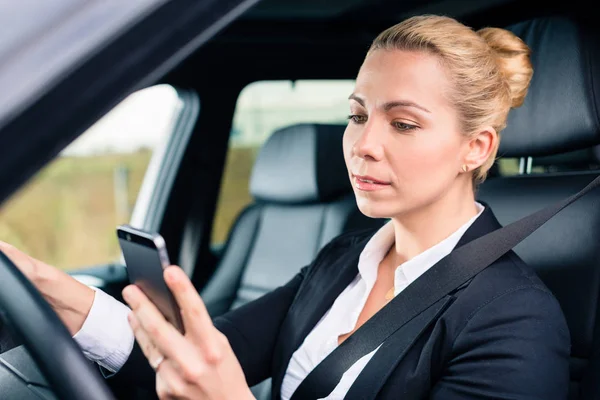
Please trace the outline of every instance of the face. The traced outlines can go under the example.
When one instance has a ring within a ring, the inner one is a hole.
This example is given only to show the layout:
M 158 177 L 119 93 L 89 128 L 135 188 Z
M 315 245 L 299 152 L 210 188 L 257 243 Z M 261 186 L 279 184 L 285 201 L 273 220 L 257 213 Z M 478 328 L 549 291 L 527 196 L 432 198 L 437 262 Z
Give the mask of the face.
M 354 93 L 350 97 L 350 120 L 344 135 L 344 156 L 359 208 L 365 215 L 377 218 L 392 218 L 425 207 L 442 199 L 460 185 L 472 191 L 469 177 L 460 170 L 474 147 L 473 143 L 459 131 L 458 114 L 444 96 L 444 91 L 450 84 L 436 55 L 396 50 L 376 50 L 367 57 L 358 74 Z

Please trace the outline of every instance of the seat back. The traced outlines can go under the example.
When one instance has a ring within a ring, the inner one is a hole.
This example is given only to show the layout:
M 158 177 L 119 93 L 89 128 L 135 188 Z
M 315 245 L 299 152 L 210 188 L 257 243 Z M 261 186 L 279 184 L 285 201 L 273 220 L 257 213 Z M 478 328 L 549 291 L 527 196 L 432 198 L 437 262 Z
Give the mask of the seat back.
M 381 225 L 380 221 L 365 217 L 358 211 L 343 157 L 342 140 L 345 125 L 301 124 L 288 127 L 275 132 L 267 141 L 258 156 L 251 176 L 250 189 L 255 201 L 241 213 L 234 225 L 224 249 L 223 255 L 214 275 L 202 291 L 203 298 L 211 315 L 215 316 L 253 300 L 287 282 L 303 267 L 313 260 L 320 249 L 336 236 L 350 229 Z
M 532 83 L 524 105 L 510 112 L 507 129 L 503 132 L 499 155 L 511 157 L 546 157 L 593 147 L 600 142 L 600 60 L 597 41 L 573 21 L 560 18 L 542 18 L 521 23 L 508 28 L 526 41 L 531 48 L 534 71 Z M 516 253 L 535 270 L 559 300 L 569 327 L 572 341 L 570 399 L 600 399 L 599 381 L 600 362 L 597 358 L 600 341 L 598 332 L 600 291 L 600 191 L 596 190 L 564 210 L 515 248 Z M 579 191 L 598 175 L 599 171 L 573 171 L 572 165 L 561 172 L 539 173 L 489 179 L 478 190 L 477 198 L 489 204 L 502 224 L 509 223 Z

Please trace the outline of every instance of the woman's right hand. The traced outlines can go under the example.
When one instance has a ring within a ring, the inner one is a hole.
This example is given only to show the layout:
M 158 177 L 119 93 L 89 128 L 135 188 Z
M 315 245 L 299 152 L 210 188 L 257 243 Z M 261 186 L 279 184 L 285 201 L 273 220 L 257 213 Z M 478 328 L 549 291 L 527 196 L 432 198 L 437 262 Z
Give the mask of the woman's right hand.
M 91 307 L 95 294 L 91 288 L 76 280 L 66 273 L 58 269 L 32 257 L 17 249 L 13 246 L 4 242 L 0 241 L 0 249 L 33 284 L 50 304 L 66 326 L 72 335 L 78 332 L 83 325 Z

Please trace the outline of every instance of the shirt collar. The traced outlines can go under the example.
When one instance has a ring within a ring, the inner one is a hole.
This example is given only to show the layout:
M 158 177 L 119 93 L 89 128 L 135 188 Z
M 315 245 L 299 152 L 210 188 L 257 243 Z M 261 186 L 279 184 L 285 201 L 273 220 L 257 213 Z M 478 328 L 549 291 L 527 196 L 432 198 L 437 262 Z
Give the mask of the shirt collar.
M 396 295 L 426 271 L 438 262 L 452 251 L 466 231 L 485 209 L 480 203 L 476 202 L 478 213 L 447 238 L 397 267 L 395 273 L 395 295 Z M 383 259 L 390 248 L 394 243 L 395 237 L 393 223 L 389 221 L 373 235 L 361 253 L 359 258 L 358 267 L 359 273 L 366 283 L 369 290 L 372 288 L 377 277 L 377 273 L 379 264 Z

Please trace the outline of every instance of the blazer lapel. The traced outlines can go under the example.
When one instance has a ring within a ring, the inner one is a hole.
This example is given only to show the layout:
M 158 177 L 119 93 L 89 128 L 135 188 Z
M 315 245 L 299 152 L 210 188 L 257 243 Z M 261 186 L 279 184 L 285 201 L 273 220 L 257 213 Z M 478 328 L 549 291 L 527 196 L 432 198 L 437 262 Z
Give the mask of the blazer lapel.
M 321 318 L 331 307 L 336 299 L 358 274 L 358 260 L 363 249 L 372 235 L 372 233 L 349 247 L 347 251 L 339 258 L 326 257 L 318 264 L 330 264 L 328 265 L 314 265 L 316 268 L 314 274 L 310 274 L 299 290 L 298 295 L 282 325 L 278 342 L 275 348 L 273 366 L 272 399 L 279 399 L 282 381 L 291 357 Z

